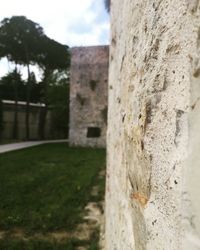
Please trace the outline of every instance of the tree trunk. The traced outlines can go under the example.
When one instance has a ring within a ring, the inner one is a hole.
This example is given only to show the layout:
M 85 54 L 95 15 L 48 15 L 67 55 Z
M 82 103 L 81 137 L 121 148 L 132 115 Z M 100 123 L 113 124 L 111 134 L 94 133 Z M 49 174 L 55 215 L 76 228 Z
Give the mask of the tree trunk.
M 13 139 L 17 140 L 18 138 L 18 102 L 19 101 L 15 100 L 14 111 L 14 116 L 13 131 Z
M 29 64 L 27 64 L 28 78 L 27 85 L 26 100 L 26 114 L 25 118 L 26 132 L 26 140 L 29 140 L 30 138 L 29 120 L 30 112 L 30 95 L 31 89 L 30 74 L 30 69 Z
M 14 93 L 15 99 L 14 114 L 13 132 L 13 139 L 17 140 L 18 138 L 18 83 L 16 77 L 15 78 L 13 83 Z M 17 73 L 17 67 L 15 67 L 15 73 Z
M 48 86 L 49 76 L 51 75 L 52 71 L 53 70 L 45 69 L 44 71 L 43 88 L 44 93 L 43 94 L 43 103 L 46 105 L 43 107 L 41 107 L 40 112 L 38 128 L 38 134 L 40 139 L 45 139 L 45 132 L 46 118 L 48 110 Z
M 41 107 L 40 110 L 39 119 L 38 130 L 39 138 L 42 140 L 46 139 L 45 138 L 45 132 L 46 118 L 48 107 L 44 106 L 45 107 Z
M 0 142 L 2 140 L 3 128 L 4 130 L 3 121 L 3 112 L 4 108 L 3 110 L 3 104 L 1 98 L 0 99 Z

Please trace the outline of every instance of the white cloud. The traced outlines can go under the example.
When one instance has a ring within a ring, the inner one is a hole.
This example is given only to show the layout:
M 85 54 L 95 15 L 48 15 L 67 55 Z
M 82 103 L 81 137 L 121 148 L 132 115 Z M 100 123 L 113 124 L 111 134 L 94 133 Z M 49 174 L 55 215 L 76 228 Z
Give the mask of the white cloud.
M 71 32 L 77 36 L 78 36 L 78 32 L 76 35 L 76 30 L 71 31 L 71 27 L 79 22 L 80 28 L 82 24 L 86 23 L 92 27 L 89 33 L 88 31 L 88 36 L 95 36 L 96 32 L 93 27 L 94 25 L 97 26 L 101 23 L 95 23 L 95 19 L 100 12 L 102 12 L 103 0 L 58 0 L 54 1 L 44 0 L 36 0 L 32 1 L 22 0 L 7 0 L 1 5 L 0 12 L 0 21 L 5 17 L 10 17 L 13 15 L 24 15 L 28 18 L 34 21 L 39 23 L 44 29 L 46 34 L 52 38 L 66 44 L 69 43 L 70 47 L 74 45 L 78 46 L 79 44 L 72 42 L 74 41 L 70 38 Z M 95 2 L 99 4 L 97 5 L 95 9 L 91 9 Z M 100 42 L 97 37 L 96 42 L 98 45 Z M 91 44 L 91 43 L 88 39 L 88 43 Z M 108 24 L 108 17 L 106 21 Z M 100 9 L 97 10 L 97 6 Z M 107 43 L 107 41 L 104 42 Z
M 57 41 L 70 46 L 76 46 L 108 44 L 109 38 L 109 19 L 104 7 L 103 0 L 40 0 L 29 1 L 27 0 L 7 0 L 1 3 L 0 14 L 0 20 L 6 17 L 10 17 L 14 15 L 23 15 L 32 20 L 38 23 L 43 27 L 46 34 Z M 4 60 L 4 64 L 0 63 L 0 77 L 5 73 L 7 65 Z

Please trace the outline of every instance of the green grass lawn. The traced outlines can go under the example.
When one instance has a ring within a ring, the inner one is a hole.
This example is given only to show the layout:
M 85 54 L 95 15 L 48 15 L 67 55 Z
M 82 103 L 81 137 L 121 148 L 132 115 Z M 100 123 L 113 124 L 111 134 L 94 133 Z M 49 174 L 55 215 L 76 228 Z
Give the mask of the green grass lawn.
M 105 168 L 105 150 L 101 149 L 81 148 L 69 148 L 66 143 L 59 143 L 57 144 L 48 144 L 11 152 L 0 154 L 0 231 L 7 231 L 8 235 L 6 239 L 0 240 L 0 250 L 9 250 L 50 249 L 75 249 L 74 245 L 78 244 L 75 239 L 71 239 L 70 241 L 58 244 L 55 242 L 35 241 L 26 242 L 9 238 L 9 232 L 16 228 L 24 231 L 27 235 L 31 235 L 37 232 L 42 234 L 62 230 L 69 232 L 74 230 L 81 221 L 84 208 L 87 203 L 93 199 L 98 200 L 103 199 L 104 189 L 104 179 L 98 177 L 99 172 Z M 98 185 L 100 191 L 98 196 L 94 197 L 91 196 L 91 190 L 94 185 Z M 95 247 L 89 249 L 96 249 Z

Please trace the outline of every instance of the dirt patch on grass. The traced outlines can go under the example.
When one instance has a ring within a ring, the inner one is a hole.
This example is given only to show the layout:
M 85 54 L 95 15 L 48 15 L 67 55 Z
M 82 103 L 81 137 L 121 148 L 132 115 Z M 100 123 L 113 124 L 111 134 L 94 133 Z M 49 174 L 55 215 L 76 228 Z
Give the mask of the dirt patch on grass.
M 89 240 L 94 231 L 101 225 L 102 219 L 102 213 L 98 205 L 98 203 L 94 202 L 89 202 L 85 208 L 85 214 L 83 218 L 85 222 L 78 225 L 76 229 L 72 232 L 68 232 L 63 230 L 62 231 L 58 231 L 50 232 L 45 234 L 41 233 L 35 233 L 31 235 L 28 235 L 23 229 L 19 228 L 15 228 L 11 230 L 7 231 L 0 231 L 0 239 L 2 239 L 8 236 L 12 238 L 17 238 L 26 240 L 33 239 L 42 239 L 50 241 L 55 240 L 59 242 L 64 241 L 70 238 L 76 238 L 82 240 Z
M 38 240 L 51 242 L 55 242 L 61 243 L 71 239 L 76 239 L 85 242 L 90 242 L 92 239 L 94 234 L 97 233 L 99 234 L 99 245 L 100 249 L 103 249 L 104 243 L 104 201 L 98 201 L 96 202 L 90 202 L 85 206 L 83 214 L 83 222 L 77 225 L 76 229 L 74 231 L 70 232 L 64 230 L 56 231 L 45 233 L 37 232 L 30 235 L 26 231 L 21 228 L 13 228 L 12 230 L 4 231 L 0 231 L 0 241 L 7 238 L 20 240 L 27 241 L 34 240 Z M 92 189 L 91 194 L 94 197 L 99 195 L 99 187 L 95 185 Z M 89 249 L 87 243 L 83 246 L 78 246 L 75 250 L 84 250 Z M 104 178 L 105 174 L 105 171 L 101 171 L 98 178 Z

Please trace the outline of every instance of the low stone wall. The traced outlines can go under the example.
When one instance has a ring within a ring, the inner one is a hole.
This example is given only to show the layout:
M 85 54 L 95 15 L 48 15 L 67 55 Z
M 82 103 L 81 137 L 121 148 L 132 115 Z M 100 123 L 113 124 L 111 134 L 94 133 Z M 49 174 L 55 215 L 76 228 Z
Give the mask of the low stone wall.
M 13 101 L 3 101 L 3 130 L 1 135 L 2 139 L 13 139 L 14 114 L 15 105 Z M 31 140 L 35 140 L 39 139 L 38 136 L 38 128 L 40 109 L 44 108 L 44 106 L 37 104 L 30 104 L 30 118 L 29 122 L 30 130 L 30 138 Z M 26 113 L 26 104 L 23 102 L 19 102 L 18 105 L 18 139 L 23 141 L 26 137 L 25 117 Z M 48 111 L 46 119 L 45 138 L 51 138 L 51 130 L 50 126 L 51 122 L 51 111 Z
M 70 100 L 70 127 L 69 140 L 71 145 L 90 146 L 105 147 L 106 143 L 107 114 L 107 99 L 108 91 L 107 89 L 108 73 L 109 46 L 92 46 L 90 47 L 80 47 L 72 48 L 71 53 L 71 69 Z

